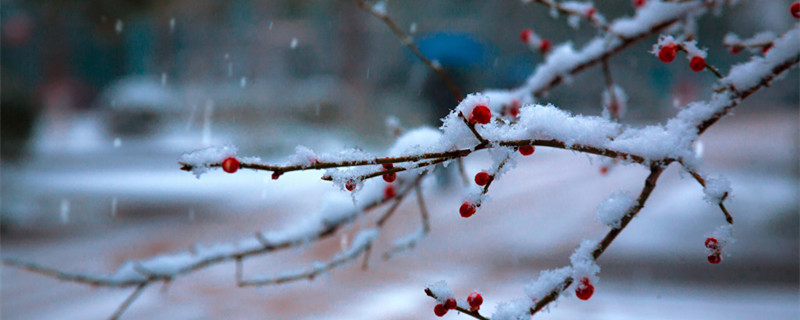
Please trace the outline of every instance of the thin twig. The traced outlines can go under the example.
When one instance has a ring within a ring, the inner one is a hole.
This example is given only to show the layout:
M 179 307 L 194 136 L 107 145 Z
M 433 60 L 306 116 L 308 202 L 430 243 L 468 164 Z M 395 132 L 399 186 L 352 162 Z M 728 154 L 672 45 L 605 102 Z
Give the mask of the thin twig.
M 728 192 L 725 192 L 718 204 L 724 215 L 726 220 L 729 224 L 733 224 L 734 221 L 731 215 L 725 206 L 723 202 L 728 196 Z M 700 185 L 704 188 L 706 187 L 706 182 L 704 178 L 697 172 L 689 169 L 684 164 L 684 167 Z
M 147 285 L 148 283 L 144 282 L 139 284 L 136 288 L 123 302 L 115 311 L 110 317 L 111 320 L 117 320 L 127 309 L 139 296 Z
M 358 6 L 384 22 L 404 45 L 410 49 L 423 63 L 436 72 L 446 85 L 457 102 L 463 100 L 463 95 L 456 84 L 452 80 L 445 70 L 441 66 L 430 59 L 421 52 L 410 36 L 405 33 L 392 19 L 389 15 L 376 10 L 371 6 L 367 4 L 365 0 L 358 0 L 357 2 Z

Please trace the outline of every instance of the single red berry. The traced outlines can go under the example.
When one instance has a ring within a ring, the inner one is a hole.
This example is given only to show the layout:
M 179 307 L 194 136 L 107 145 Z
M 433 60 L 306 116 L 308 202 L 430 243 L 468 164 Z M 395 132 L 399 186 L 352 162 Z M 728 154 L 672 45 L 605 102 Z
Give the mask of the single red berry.
M 596 8 L 592 7 L 586 11 L 587 18 L 592 19 L 594 15 L 596 12 Z
M 471 312 L 472 311 L 478 311 L 480 307 L 483 302 L 483 299 L 480 293 L 474 292 L 472 292 L 467 298 L 467 303 L 469 304 Z
M 490 177 L 488 173 L 484 171 L 477 173 L 474 178 L 475 183 L 480 186 L 485 186 L 489 181 Z
M 383 163 L 382 166 L 383 168 L 389 170 L 387 169 L 392 169 L 394 167 L 393 164 L 394 163 Z M 388 158 L 389 157 L 385 158 L 388 159 Z
M 518 150 L 524 156 L 528 156 L 534 153 L 535 149 L 535 147 L 533 146 L 520 146 Z
M 609 169 L 607 166 L 601 166 L 599 170 L 600 174 L 602 175 L 606 175 L 608 173 Z
M 461 216 L 465 218 L 468 218 L 473 215 L 476 211 L 476 206 L 473 204 L 469 202 L 464 202 L 460 207 L 459 211 Z
M 705 240 L 705 247 L 709 249 L 715 250 L 718 249 L 718 241 L 716 238 L 710 237 Z
M 529 43 L 533 34 L 533 30 L 529 29 L 524 29 L 521 31 L 519 36 L 521 41 L 525 43 Z
M 441 304 L 436 304 L 434 308 L 434 314 L 439 317 L 443 317 L 448 311 L 448 309 L 443 306 L 445 305 Z
M 487 106 L 483 105 L 476 105 L 473 109 L 470 115 L 469 120 L 470 123 L 488 124 L 491 119 L 491 110 Z
M 274 172 L 273 172 L 271 176 L 272 180 L 278 180 L 278 179 L 282 174 L 282 172 L 276 171 Z
M 352 191 L 355 190 L 357 184 L 356 183 L 354 180 L 349 180 L 345 183 L 345 187 L 348 191 Z
M 772 48 L 773 44 L 770 42 L 762 47 L 762 54 L 766 55 L 768 51 Z
M 446 299 L 445 304 L 444 302 L 444 307 L 449 310 L 455 309 L 457 305 L 457 303 L 456 299 L 451 297 L 451 298 Z
M 706 66 L 704 58 L 703 58 L 699 56 L 694 56 L 690 61 L 690 67 L 693 71 L 698 72 L 704 70 Z
M 646 3 L 646 1 L 644 0 L 634 0 L 633 3 L 633 4 L 637 9 L 645 5 Z
M 389 173 L 383 174 L 383 180 L 387 182 L 387 183 L 391 183 L 395 181 L 397 176 L 396 172 L 393 172 Z
M 669 44 L 662 46 L 658 54 L 660 60 L 665 63 L 669 63 L 673 61 L 675 59 L 677 51 L 677 45 L 673 43 L 669 43 Z
M 396 191 L 393 185 L 387 185 L 384 189 L 384 198 L 386 199 L 390 199 L 395 197 L 396 195 Z
M 542 39 L 540 43 L 539 48 L 540 51 L 545 53 L 549 51 L 551 47 L 551 45 L 550 41 L 546 39 Z
M 229 173 L 233 173 L 237 171 L 239 169 L 240 165 L 239 161 L 235 158 L 233 157 L 229 157 L 225 159 L 224 159 L 222 163 L 222 168 L 225 172 Z
M 590 299 L 593 294 L 594 290 L 594 286 L 591 284 L 589 279 L 584 277 L 581 281 L 580 285 L 576 288 L 576 295 L 579 299 L 584 300 L 586 300 Z
M 737 45 L 733 45 L 730 49 L 731 53 L 735 55 L 740 53 L 742 49 L 741 47 Z
M 794 18 L 800 19 L 800 2 L 794 2 L 790 7 L 790 11 L 791 13 Z
M 708 262 L 712 264 L 718 264 L 721 262 L 721 258 L 720 254 L 716 253 L 715 254 L 709 255 L 708 258 Z
M 517 117 L 520 111 L 520 104 L 518 100 L 513 100 L 511 104 L 507 110 L 507 114 L 511 116 L 512 117 Z

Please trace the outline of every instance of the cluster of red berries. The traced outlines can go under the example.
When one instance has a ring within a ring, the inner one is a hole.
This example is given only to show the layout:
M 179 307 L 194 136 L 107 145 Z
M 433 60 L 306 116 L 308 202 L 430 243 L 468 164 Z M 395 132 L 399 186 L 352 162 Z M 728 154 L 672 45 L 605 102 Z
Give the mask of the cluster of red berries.
M 669 43 L 662 46 L 659 51 L 658 56 L 661 61 L 665 63 L 669 63 L 675 60 L 678 49 L 678 45 L 674 43 Z M 693 56 L 690 60 L 689 66 L 693 71 L 698 72 L 703 71 L 706 67 L 706 63 L 704 58 L 699 56 Z
M 790 7 L 790 11 L 793 17 L 799 19 L 800 19 L 800 1 L 793 3 Z
M 434 314 L 440 317 L 444 316 L 449 310 L 456 309 L 457 305 L 456 299 L 452 297 L 446 299 L 444 303 L 440 303 L 435 305 L 434 310 Z M 470 311 L 475 312 L 479 311 L 480 307 L 483 302 L 483 299 L 480 293 L 476 292 L 471 292 L 467 298 L 467 302 L 470 308 Z
M 576 288 L 575 292 L 577 297 L 582 300 L 586 300 L 590 299 L 594 292 L 594 287 L 591 283 L 589 277 L 584 277 L 580 282 Z
M 520 39 L 523 43 L 537 45 L 539 50 L 543 53 L 545 53 L 549 51 L 551 47 L 550 41 L 546 39 L 539 39 L 531 29 L 523 29 L 520 33 Z M 538 43 L 533 42 L 539 42 Z
M 717 264 L 721 262 L 721 249 L 717 239 L 713 237 L 708 237 L 705 241 L 705 247 L 713 252 L 707 256 L 709 263 L 713 264 Z
M 592 19 L 595 13 L 596 13 L 596 9 L 597 8 L 591 7 L 586 11 L 586 15 L 588 19 Z
M 383 180 L 387 182 L 387 183 L 391 183 L 395 181 L 397 176 L 395 171 L 390 173 L 387 173 L 382 175 Z M 393 164 L 391 163 L 385 163 L 381 166 L 386 170 L 388 170 L 393 168 Z
M 223 170 L 224 171 L 228 173 L 234 173 L 239 169 L 240 165 L 239 161 L 234 157 L 229 157 L 223 160 L 221 165 Z
M 388 173 L 382 175 L 383 180 L 389 184 L 385 186 L 384 191 L 384 199 L 390 199 L 396 197 L 396 191 L 394 187 L 391 183 L 395 181 L 397 176 L 396 172 L 392 172 Z M 383 169 L 388 170 L 394 167 L 392 163 L 384 163 L 382 165 Z

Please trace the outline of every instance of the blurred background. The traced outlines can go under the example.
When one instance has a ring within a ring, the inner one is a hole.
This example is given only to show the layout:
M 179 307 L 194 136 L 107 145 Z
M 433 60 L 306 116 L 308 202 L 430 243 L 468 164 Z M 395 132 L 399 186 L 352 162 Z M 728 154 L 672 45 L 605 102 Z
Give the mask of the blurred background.
M 153 1 L 149 0 L 25 1 L 3 0 L 0 11 L 2 78 L 2 192 L 0 218 L 2 254 L 78 272 L 109 273 L 126 260 L 182 250 L 193 243 L 210 244 L 250 236 L 254 230 L 282 228 L 315 209 L 323 200 L 306 195 L 340 191 L 319 180 L 319 172 L 288 174 L 274 182 L 265 173 L 241 172 L 230 176 L 217 171 L 199 179 L 177 169 L 180 154 L 210 145 L 235 144 L 241 155 L 255 155 L 272 162 L 282 161 L 299 143 L 324 153 L 355 146 L 381 155 L 393 142 L 385 121 L 393 117 L 405 127 L 435 126 L 454 103 L 436 75 L 414 57 L 379 20 L 358 8 L 355 1 Z M 719 210 L 703 202 L 701 188 L 674 167 L 666 172 L 647 207 L 600 260 L 603 279 L 591 301 L 563 300 L 544 319 L 750 319 L 755 318 L 796 319 L 800 316 L 798 186 L 798 71 L 795 67 L 780 81 L 753 96 L 702 137 L 708 172 L 726 175 L 735 189 L 729 207 L 737 221 L 735 237 L 739 240 L 721 265 L 710 266 L 703 255 L 703 236 L 724 222 Z M 489 314 L 496 304 L 522 295 L 522 285 L 544 269 L 563 266 L 580 239 L 601 237 L 604 230 L 592 215 L 598 204 L 614 190 L 638 191 L 647 172 L 641 168 L 623 165 L 601 176 L 596 158 L 543 148 L 518 165 L 518 172 L 493 184 L 493 200 L 468 222 L 455 215 L 461 190 L 429 186 L 428 200 L 433 217 L 433 234 L 415 251 L 387 262 L 374 255 L 368 272 L 350 265 L 314 281 L 257 289 L 239 289 L 234 284 L 232 263 L 177 279 L 166 293 L 150 287 L 125 316 L 130 319 L 373 318 L 398 319 L 434 318 L 432 301 L 421 292 L 425 285 L 445 278 L 460 296 L 477 287 L 484 291 Z M 413 1 L 388 2 L 388 12 L 416 41 L 423 52 L 442 63 L 465 92 L 519 86 L 543 58 L 520 42 L 519 31 L 527 27 L 555 43 L 571 40 L 578 47 L 597 34 L 585 22 L 577 29 L 568 27 L 564 17 L 553 19 L 545 7 L 514 1 Z M 710 73 L 693 73 L 681 59 L 665 65 L 647 52 L 656 39 L 652 36 L 611 59 L 613 78 L 627 92 L 629 109 L 623 122 L 636 126 L 663 122 L 687 102 L 709 98 L 714 78 Z M 103 319 L 129 294 L 124 290 L 93 289 L 3 267 L 1 312 L 4 319 Z M 765 30 L 779 34 L 793 26 L 788 1 L 749 1 L 699 19 L 698 42 L 709 49 L 708 62 L 725 71 L 752 53 L 733 55 L 720 43 L 728 31 L 746 38 Z M 600 115 L 604 81 L 600 67 L 593 67 L 554 89 L 542 100 L 579 114 Z M 341 247 L 339 235 L 318 245 L 254 260 L 251 272 L 273 274 L 331 256 Z M 384 243 L 417 227 L 417 208 L 407 202 L 392 229 L 380 239 Z M 630 0 L 598 1 L 598 11 L 611 18 L 635 13 Z M 478 154 L 467 161 L 467 173 L 488 166 L 489 158 Z

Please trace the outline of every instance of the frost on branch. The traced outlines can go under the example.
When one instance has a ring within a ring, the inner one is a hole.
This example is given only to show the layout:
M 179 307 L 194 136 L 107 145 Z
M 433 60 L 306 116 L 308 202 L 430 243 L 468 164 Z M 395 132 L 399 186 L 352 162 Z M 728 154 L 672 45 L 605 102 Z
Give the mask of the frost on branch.
M 800 25 L 796 25 L 781 37 L 774 40 L 772 48 L 763 56 L 752 56 L 749 62 L 738 64 L 733 67 L 728 76 L 723 79 L 722 84 L 731 85 L 738 90 L 745 90 L 756 86 L 764 79 L 773 73 L 773 68 L 797 55 L 800 50 Z
M 593 253 L 598 247 L 599 242 L 595 240 L 584 240 L 570 257 L 570 260 L 572 268 L 572 279 L 582 279 L 586 278 L 590 279 L 592 283 L 596 283 L 598 279 L 597 275 L 600 271 L 600 267 L 596 262 L 593 256 Z
M 636 196 L 629 192 L 615 192 L 598 206 L 597 213 L 598 220 L 604 224 L 612 228 L 620 228 L 620 221 L 637 203 Z
M 552 292 L 562 292 L 564 289 L 564 280 L 572 275 L 573 270 L 569 267 L 563 267 L 558 269 L 541 271 L 537 279 L 533 280 L 524 287 L 524 290 L 527 296 L 533 301 L 539 301 L 541 300 Z
M 730 181 L 724 177 L 720 176 L 713 177 L 708 177 L 705 179 L 704 196 L 704 200 L 712 204 L 718 204 L 725 200 L 731 191 Z

